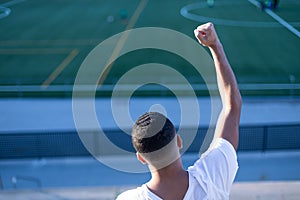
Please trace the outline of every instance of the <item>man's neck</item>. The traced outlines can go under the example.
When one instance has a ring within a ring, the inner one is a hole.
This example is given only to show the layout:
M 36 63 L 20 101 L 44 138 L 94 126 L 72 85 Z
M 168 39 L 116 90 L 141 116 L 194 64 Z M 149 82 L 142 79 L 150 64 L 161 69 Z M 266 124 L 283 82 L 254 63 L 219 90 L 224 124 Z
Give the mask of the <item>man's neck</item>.
M 174 195 L 180 199 L 184 199 L 183 198 L 188 188 L 188 184 L 189 180 L 188 176 L 188 172 L 184 170 L 182 164 L 182 163 L 180 158 L 173 163 L 166 167 L 155 171 L 151 171 L 152 178 L 151 179 L 147 184 L 148 189 L 154 193 L 158 196 L 164 199 L 174 199 Z
M 181 159 L 179 159 L 177 160 L 168 166 L 158 170 L 151 170 L 152 179 L 150 180 L 162 180 L 170 178 L 171 178 L 175 177 L 173 176 L 179 173 L 185 172 L 182 165 Z

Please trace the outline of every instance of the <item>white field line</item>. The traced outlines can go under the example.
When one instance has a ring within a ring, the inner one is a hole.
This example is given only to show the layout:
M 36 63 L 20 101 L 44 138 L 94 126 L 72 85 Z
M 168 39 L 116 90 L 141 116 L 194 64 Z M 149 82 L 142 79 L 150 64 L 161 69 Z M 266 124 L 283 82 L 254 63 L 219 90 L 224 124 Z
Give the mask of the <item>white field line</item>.
M 197 2 L 199 3 L 195 3 L 189 4 L 181 8 L 180 13 L 182 16 L 186 18 L 194 21 L 203 23 L 206 22 L 211 21 L 217 25 L 229 26 L 238 27 L 248 27 L 267 28 L 278 28 L 283 26 L 277 22 L 259 21 L 246 21 L 234 20 L 218 18 L 203 16 L 202 16 L 189 11 L 192 11 L 201 8 L 206 8 L 207 6 L 206 2 Z M 222 6 L 231 5 L 234 3 L 232 2 L 228 2 L 224 1 L 226 2 L 218 2 L 218 6 Z M 255 0 L 247 0 L 255 6 L 260 8 L 260 4 Z M 298 27 L 300 26 L 300 22 L 291 22 L 288 24 Z M 236 2 L 233 4 L 238 6 L 242 2 Z
M 4 7 L 0 6 L 0 19 L 7 17 L 11 12 L 11 9 Z
M 259 8 L 260 8 L 260 3 L 258 1 L 254 0 L 248 0 L 249 2 Z
M 291 25 L 276 14 L 272 11 L 270 9 L 266 9 L 265 12 L 275 19 L 277 21 L 282 25 L 288 29 L 290 31 L 300 38 L 300 32 Z
M 16 4 L 21 3 L 27 0 L 13 0 L 2 4 L 0 4 L 0 12 L 3 12 L 1 13 L 0 14 L 0 19 L 7 17 L 11 13 L 11 9 L 7 8 L 8 7 Z
M 1 4 L 0 5 L 2 7 L 8 7 L 16 4 L 21 3 L 27 0 L 11 0 L 13 1 L 9 1 L 5 3 Z
M 51 85 L 46 88 L 38 85 L 10 85 L 8 86 L 0 86 L 0 92 L 41 92 L 45 91 L 58 92 L 73 92 L 73 85 Z M 239 84 L 239 89 L 245 91 L 251 91 L 255 90 L 259 91 L 268 90 L 300 90 L 300 84 Z M 194 90 L 199 91 L 207 91 L 207 88 L 210 88 L 214 90 L 218 90 L 217 89 L 216 85 L 210 85 L 206 86 L 205 84 L 197 84 L 193 85 Z M 136 89 L 138 85 L 132 84 L 125 84 L 118 87 L 118 91 L 131 91 Z M 182 84 L 169 84 L 174 90 L 181 91 L 188 91 L 190 87 Z M 113 91 L 115 85 L 102 85 L 97 88 L 97 91 Z M 77 88 L 83 92 L 94 90 L 95 86 L 93 85 L 83 85 Z M 145 88 L 141 88 L 140 91 L 155 91 L 163 89 L 157 86 L 149 86 L 149 85 Z
M 279 23 L 290 31 L 294 34 L 300 38 L 300 32 L 287 22 L 271 10 L 269 9 L 265 9 L 265 12 Z M 260 7 L 260 5 L 257 1 L 253 0 L 247 0 L 251 3 L 257 7 Z

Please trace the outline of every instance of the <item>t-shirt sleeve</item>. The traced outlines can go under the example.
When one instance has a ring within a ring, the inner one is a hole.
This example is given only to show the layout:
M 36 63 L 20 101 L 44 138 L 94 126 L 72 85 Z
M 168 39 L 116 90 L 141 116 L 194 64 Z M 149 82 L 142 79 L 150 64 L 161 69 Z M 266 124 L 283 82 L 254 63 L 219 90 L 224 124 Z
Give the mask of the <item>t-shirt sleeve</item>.
M 204 181 L 207 187 L 212 184 L 217 190 L 225 194 L 229 195 L 238 167 L 236 152 L 231 144 L 225 139 L 219 138 L 212 149 L 198 160 L 193 166 L 189 169 L 195 177 L 197 179 L 200 181 Z

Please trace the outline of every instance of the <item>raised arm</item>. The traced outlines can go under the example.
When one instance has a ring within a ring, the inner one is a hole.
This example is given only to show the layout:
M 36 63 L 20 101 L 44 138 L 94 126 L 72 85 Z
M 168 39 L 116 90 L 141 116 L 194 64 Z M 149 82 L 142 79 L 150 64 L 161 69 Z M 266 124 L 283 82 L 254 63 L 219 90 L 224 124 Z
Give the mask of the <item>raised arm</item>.
M 232 144 L 236 150 L 238 146 L 239 132 L 239 126 L 240 116 L 242 101 L 241 97 L 234 74 L 228 61 L 226 56 L 222 45 L 219 39 L 212 23 L 207 23 L 197 27 L 194 32 L 196 37 L 200 44 L 209 48 L 213 58 L 215 66 L 217 77 L 218 86 L 222 102 L 223 107 L 218 120 L 217 125 L 217 130 L 220 131 L 220 136 L 228 141 Z

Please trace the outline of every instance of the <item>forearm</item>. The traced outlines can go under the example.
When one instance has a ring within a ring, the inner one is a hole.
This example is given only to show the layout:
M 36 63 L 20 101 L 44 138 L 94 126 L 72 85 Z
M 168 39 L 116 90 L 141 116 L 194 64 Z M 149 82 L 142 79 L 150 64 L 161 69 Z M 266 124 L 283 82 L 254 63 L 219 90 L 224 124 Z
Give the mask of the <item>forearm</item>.
M 234 112 L 232 111 L 240 112 L 241 104 L 241 97 L 235 77 L 230 65 L 228 61 L 222 45 L 219 41 L 214 45 L 210 46 L 209 48 L 213 57 L 214 62 L 216 70 L 217 77 L 217 81 L 220 94 L 224 111 L 229 111 Z

